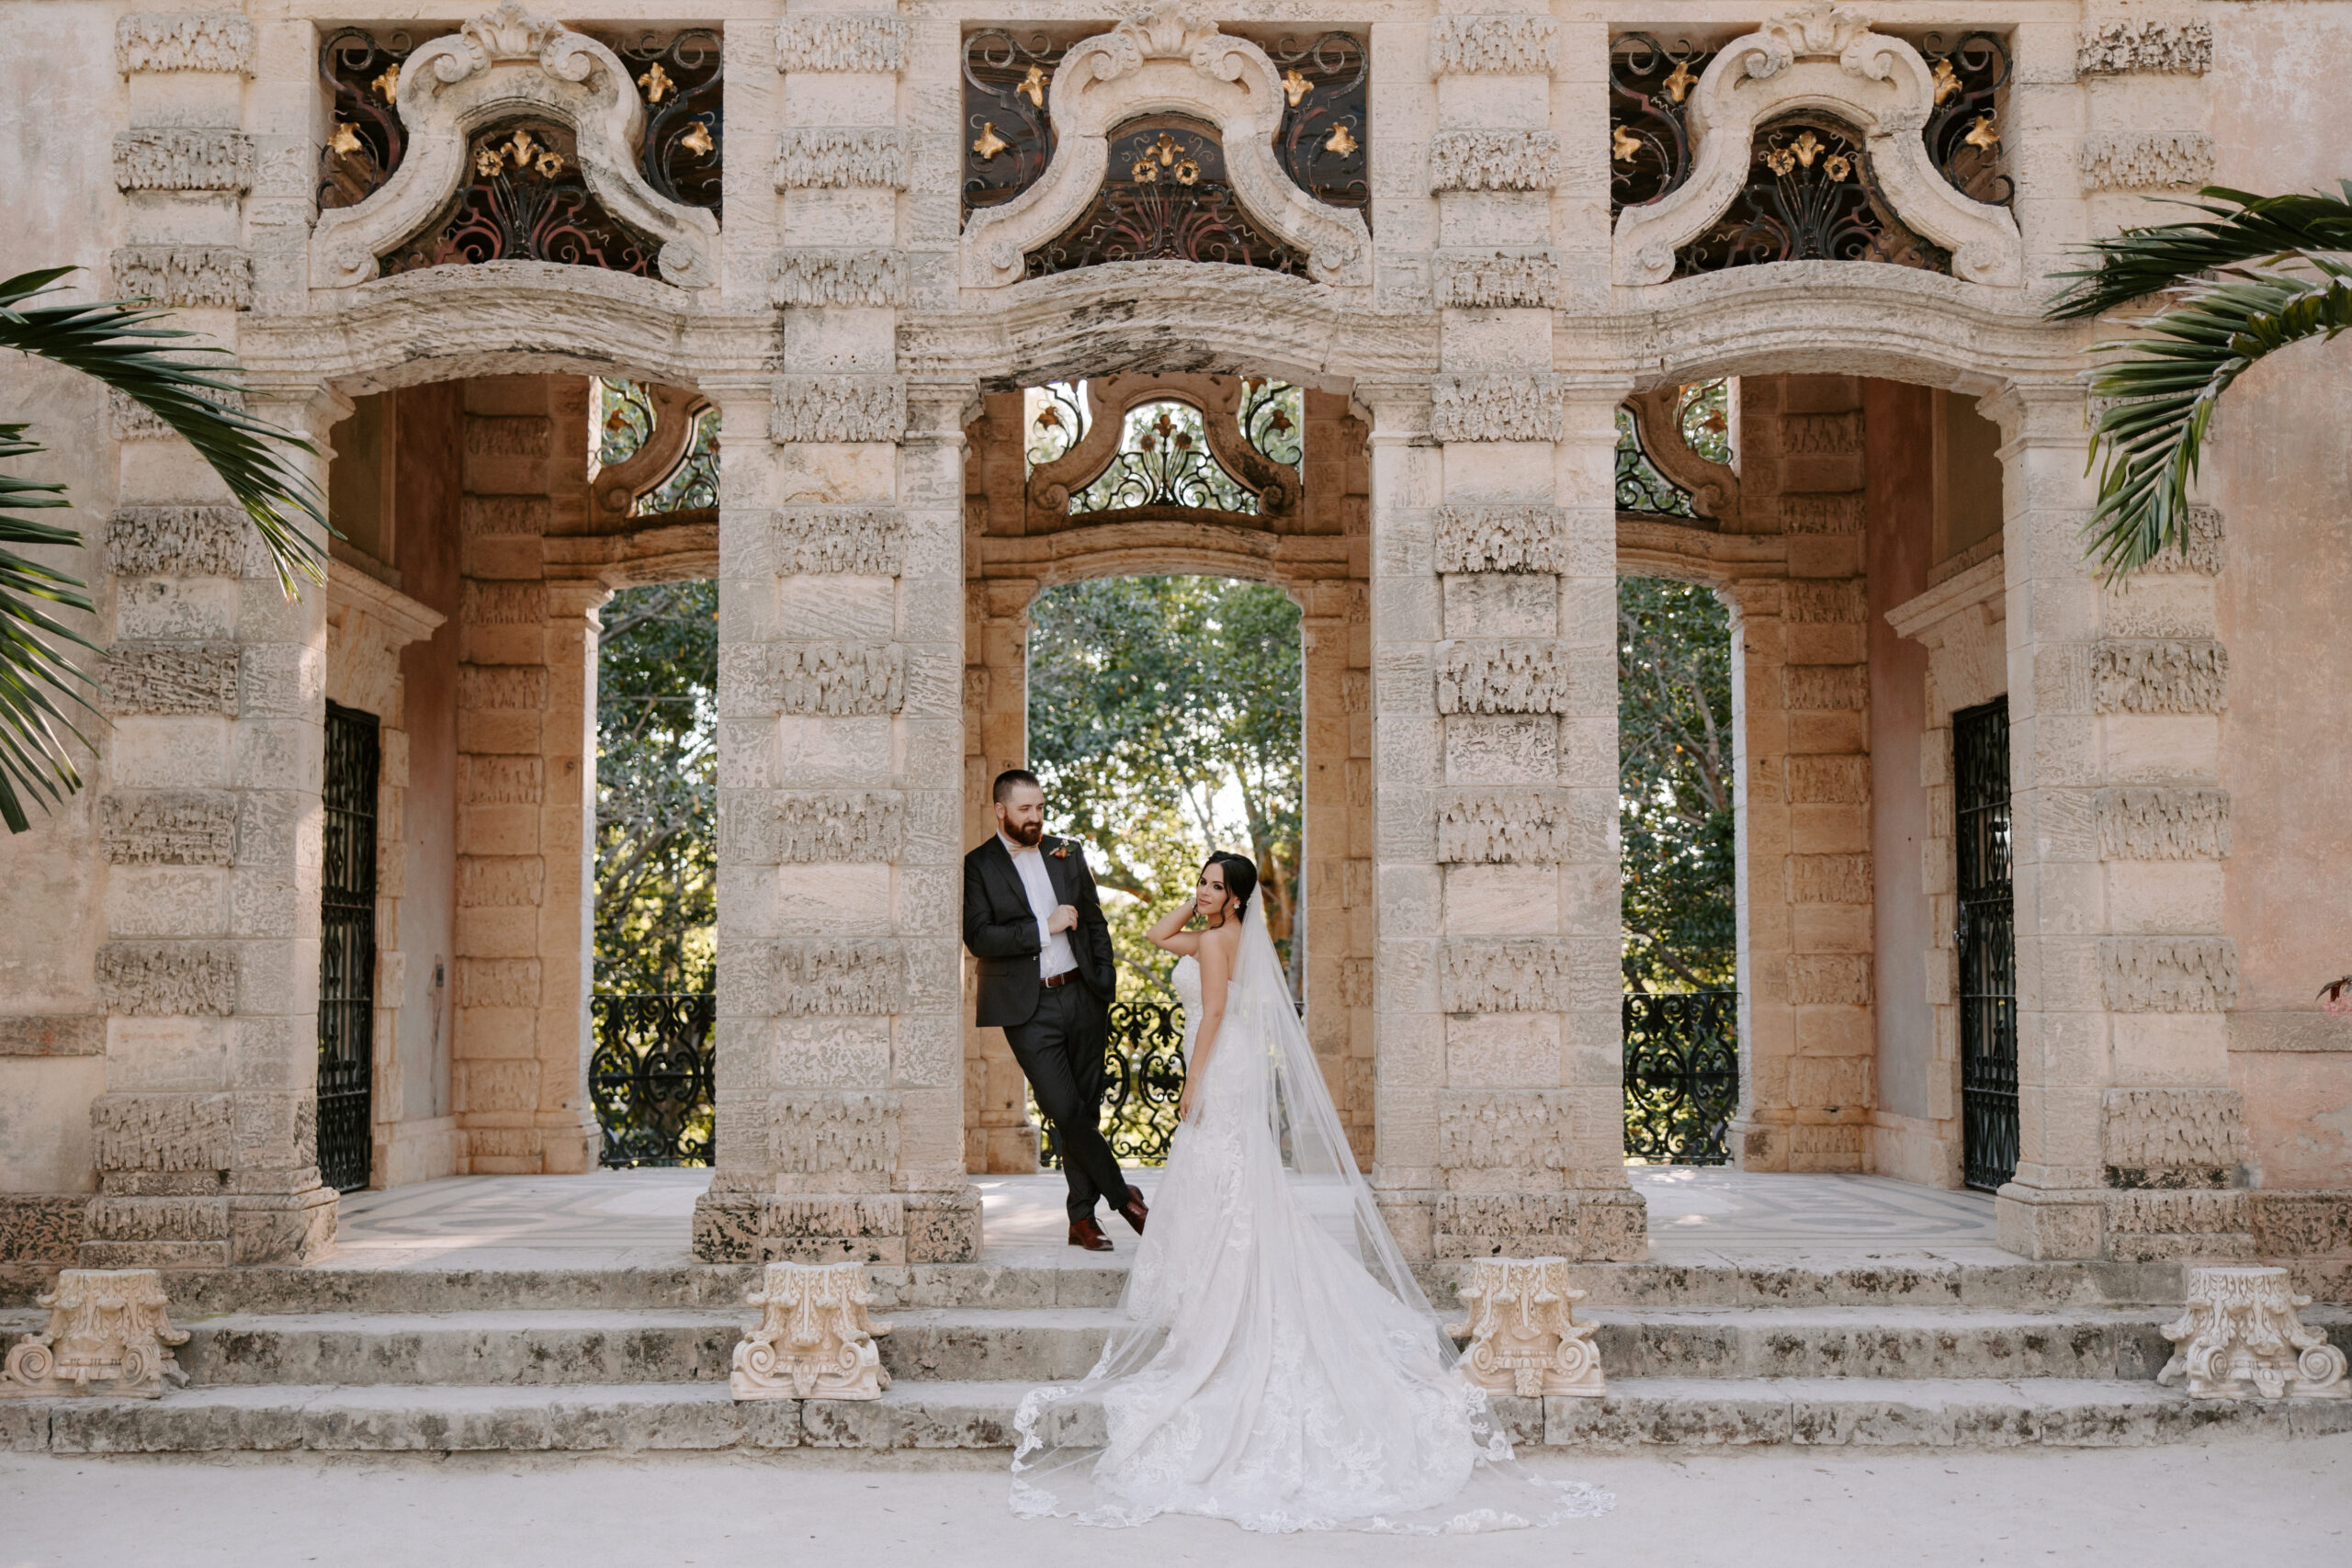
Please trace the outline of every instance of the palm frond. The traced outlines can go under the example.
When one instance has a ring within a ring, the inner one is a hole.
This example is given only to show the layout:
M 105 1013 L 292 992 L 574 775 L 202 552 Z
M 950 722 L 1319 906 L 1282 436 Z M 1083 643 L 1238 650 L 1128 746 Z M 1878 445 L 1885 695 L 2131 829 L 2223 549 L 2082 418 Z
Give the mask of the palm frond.
M 251 518 L 268 547 L 284 591 L 294 593 L 298 576 L 323 582 L 323 536 L 330 532 L 322 497 L 306 475 L 285 459 L 287 450 L 316 455 L 312 444 L 229 404 L 239 393 L 236 367 L 226 352 L 185 331 L 155 325 L 167 314 L 135 302 L 30 304 L 76 268 L 48 268 L 0 280 L 0 348 L 15 348 L 85 372 L 142 405 L 194 446 Z
M 2143 566 L 2165 549 L 2184 544 L 2188 501 L 2217 399 L 2256 361 L 2301 341 L 2331 338 L 2352 327 L 2352 275 L 2341 264 L 2321 263 L 2319 279 L 2234 269 L 2221 281 L 2181 288 L 2176 304 L 2140 324 L 2143 336 L 2097 344 L 2091 352 L 2117 356 L 2088 375 L 2090 394 L 2108 402 L 2095 423 L 2092 462 L 2100 468 L 2098 504 L 2086 525 L 2089 548 L 2111 581 Z
M 43 602 L 86 612 L 93 608 L 79 581 L 28 558 L 9 547 L 79 544 L 78 532 L 21 515 L 24 512 L 68 506 L 62 483 L 28 480 L 0 472 L 0 821 L 17 833 L 28 829 L 27 797 L 57 800 L 81 784 L 66 739 L 85 741 L 52 693 L 86 710 L 91 705 L 78 687 L 94 684 L 49 638 L 53 637 L 97 652 L 96 645 L 39 607 Z M 0 424 L 0 464 L 43 450 L 26 437 L 24 424 Z
M 2290 256 L 2352 252 L 2352 180 L 2346 180 L 2342 195 L 2301 194 L 2265 197 L 2221 186 L 2204 186 L 2198 200 L 2172 197 L 2148 198 L 2204 212 L 2205 220 L 2130 229 L 2081 248 L 2095 265 L 2053 276 L 2075 280 L 2047 309 L 2051 320 L 2087 319 L 2221 269 Z

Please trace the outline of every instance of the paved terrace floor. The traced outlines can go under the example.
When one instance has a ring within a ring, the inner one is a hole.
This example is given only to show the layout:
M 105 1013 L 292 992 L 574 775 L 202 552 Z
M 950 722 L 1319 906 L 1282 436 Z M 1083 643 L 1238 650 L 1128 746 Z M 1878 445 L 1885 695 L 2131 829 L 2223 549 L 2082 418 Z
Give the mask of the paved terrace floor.
M 337 1268 L 425 1269 L 645 1268 L 690 1262 L 690 1214 L 709 1176 L 707 1170 L 607 1170 L 571 1177 L 465 1177 L 347 1196 L 342 1204 L 338 1247 L 324 1264 Z M 1702 1265 L 1844 1261 L 1873 1257 L 1937 1258 L 1970 1263 L 2014 1261 L 1996 1247 L 1991 1196 L 1927 1188 L 1877 1177 L 1750 1174 L 1724 1169 L 1650 1167 L 1628 1170 L 1633 1184 L 1647 1200 L 1654 1259 Z M 976 1177 L 983 1200 L 983 1238 L 990 1261 L 1057 1261 L 1088 1256 L 1067 1248 L 1060 1177 Z M 1121 1221 L 1105 1216 L 1120 1255 L 1132 1255 L 1134 1238 Z M 1132 1170 L 1129 1178 L 1149 1197 L 1158 1171 Z

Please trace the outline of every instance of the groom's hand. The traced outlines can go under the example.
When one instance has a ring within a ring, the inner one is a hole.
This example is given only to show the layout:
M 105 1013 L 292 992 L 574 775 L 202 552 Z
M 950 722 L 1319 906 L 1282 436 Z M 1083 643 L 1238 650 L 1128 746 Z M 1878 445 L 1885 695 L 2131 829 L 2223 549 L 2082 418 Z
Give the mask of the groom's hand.
M 1048 934 L 1057 933 L 1073 930 L 1078 924 L 1078 912 L 1074 906 L 1063 904 L 1056 907 L 1050 914 L 1047 924 Z

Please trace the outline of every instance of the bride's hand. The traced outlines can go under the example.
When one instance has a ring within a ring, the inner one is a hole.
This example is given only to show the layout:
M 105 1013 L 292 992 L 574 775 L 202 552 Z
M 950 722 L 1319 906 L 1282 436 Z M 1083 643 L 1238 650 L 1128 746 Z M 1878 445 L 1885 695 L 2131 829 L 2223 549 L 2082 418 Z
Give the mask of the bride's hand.
M 1194 1093 L 1194 1083 L 1189 1077 L 1180 1094 L 1178 1108 L 1180 1124 L 1190 1124 Z

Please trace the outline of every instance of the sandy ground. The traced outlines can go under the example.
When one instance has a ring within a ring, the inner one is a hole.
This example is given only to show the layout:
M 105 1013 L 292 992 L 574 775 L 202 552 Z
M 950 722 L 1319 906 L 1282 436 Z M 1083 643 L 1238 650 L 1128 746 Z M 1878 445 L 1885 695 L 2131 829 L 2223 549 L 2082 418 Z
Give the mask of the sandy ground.
M 774 1567 L 785 1562 L 987 1568 L 1099 1562 L 1384 1565 L 1688 1562 L 1741 1568 L 2033 1563 L 2347 1568 L 2352 1562 L 2352 1436 L 2285 1442 L 2249 1440 L 2130 1450 L 1823 1453 L 1794 1450 L 1616 1457 L 1539 1455 L 1536 1468 L 1607 1485 L 1620 1499 L 1611 1516 L 1548 1529 L 1437 1541 L 1358 1536 L 1254 1537 L 1216 1520 L 1163 1519 L 1133 1533 L 1013 1518 L 999 1469 L 915 1470 L 721 1456 L 629 1459 L 244 1456 L 228 1461 L 0 1455 L 0 1568 L 136 1562 L 146 1568 L 419 1565 L 436 1568 Z

